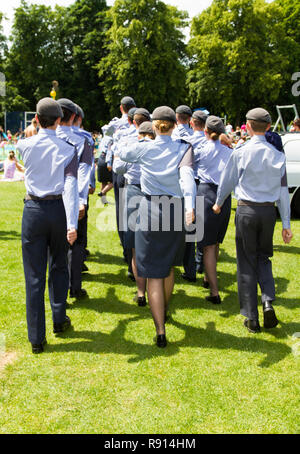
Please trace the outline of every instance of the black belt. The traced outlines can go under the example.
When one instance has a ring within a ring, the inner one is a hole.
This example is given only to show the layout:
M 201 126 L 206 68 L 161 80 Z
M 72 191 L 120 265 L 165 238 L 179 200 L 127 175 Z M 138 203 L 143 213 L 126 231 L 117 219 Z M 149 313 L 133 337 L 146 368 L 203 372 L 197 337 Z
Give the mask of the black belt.
M 57 200 L 62 199 L 62 195 L 50 195 L 40 198 L 42 197 L 38 197 L 28 194 L 26 194 L 25 199 L 26 200 L 42 201 L 47 200 Z
M 275 202 L 255 202 L 243 200 L 239 200 L 238 202 L 238 206 L 275 206 Z

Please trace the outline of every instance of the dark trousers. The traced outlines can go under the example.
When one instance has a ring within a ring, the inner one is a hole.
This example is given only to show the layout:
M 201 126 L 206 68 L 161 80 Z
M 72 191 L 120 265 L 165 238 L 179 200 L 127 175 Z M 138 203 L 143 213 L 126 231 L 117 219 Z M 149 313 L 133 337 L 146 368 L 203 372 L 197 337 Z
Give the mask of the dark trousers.
M 66 237 L 67 229 L 65 211 L 62 200 L 33 201 L 25 201 L 22 223 L 22 250 L 26 289 L 26 307 L 28 334 L 29 341 L 34 344 L 41 344 L 45 338 L 45 311 L 44 298 L 46 278 L 47 260 L 49 260 L 48 281 L 49 296 L 51 305 L 53 322 L 60 323 L 64 321 L 66 313 L 66 303 L 68 288 L 67 242 Z
M 185 250 L 183 259 L 183 263 L 184 271 L 187 276 L 191 278 L 195 278 L 196 276 L 196 271 L 195 250 L 195 242 L 186 242 L 185 245 Z
M 78 221 L 77 239 L 71 247 L 70 246 L 68 257 L 69 261 L 70 279 L 70 290 L 71 288 L 73 293 L 80 290 L 82 285 L 82 268 L 85 258 L 85 246 L 86 242 L 87 222 L 87 215 L 85 214 L 84 218 Z
M 272 271 L 272 265 L 270 259 L 273 255 L 273 236 L 276 219 L 276 209 L 272 206 L 238 206 L 235 219 L 236 229 L 237 272 L 238 286 L 238 292 L 241 314 L 252 320 L 258 320 L 257 299 L 257 285 L 260 285 L 262 296 L 262 302 L 275 300 L 275 286 Z

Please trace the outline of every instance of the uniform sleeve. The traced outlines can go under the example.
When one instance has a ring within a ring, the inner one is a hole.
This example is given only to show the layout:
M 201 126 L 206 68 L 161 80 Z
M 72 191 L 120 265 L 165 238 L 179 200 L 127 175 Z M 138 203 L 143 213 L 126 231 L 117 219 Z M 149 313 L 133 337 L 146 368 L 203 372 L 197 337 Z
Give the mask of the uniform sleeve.
M 120 175 L 124 175 L 127 171 L 129 166 L 129 163 L 125 162 L 121 159 L 120 158 L 118 159 L 114 159 L 113 166 L 113 171 L 118 174 Z
M 216 204 L 221 207 L 226 199 L 230 194 L 237 184 L 239 179 L 238 174 L 238 168 L 237 164 L 236 153 L 232 152 L 230 157 L 221 175 L 220 179 L 220 183 L 218 187 L 217 195 Z
M 119 153 L 119 156 L 123 161 L 131 163 L 141 163 L 142 159 L 142 156 L 145 154 L 147 142 L 137 142 L 137 143 L 122 147 L 122 148 Z
M 63 196 L 63 202 L 65 207 L 67 222 L 67 229 L 77 229 L 78 222 L 79 204 L 79 200 L 77 179 L 78 161 L 77 157 L 77 153 L 75 152 L 73 157 L 65 169 L 65 178 Z
M 290 227 L 290 202 L 287 182 L 286 167 L 285 163 L 281 170 L 281 180 L 280 197 L 278 201 L 276 202 L 280 215 L 282 222 L 283 229 L 289 229 Z
M 179 182 L 184 198 L 186 211 L 191 211 L 195 208 L 196 192 L 196 187 L 193 168 L 194 159 L 193 150 L 191 146 L 185 154 L 181 161 L 179 165 Z

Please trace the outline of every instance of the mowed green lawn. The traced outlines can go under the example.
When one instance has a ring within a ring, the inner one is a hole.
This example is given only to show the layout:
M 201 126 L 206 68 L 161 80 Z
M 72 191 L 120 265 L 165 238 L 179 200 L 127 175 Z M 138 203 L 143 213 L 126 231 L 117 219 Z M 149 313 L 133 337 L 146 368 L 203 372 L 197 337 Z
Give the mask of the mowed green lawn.
M 27 338 L 24 281 L 21 254 L 21 225 L 23 198 L 25 192 L 23 183 L 0 183 L 1 298 L 0 303 L 0 433 L 120 433 L 135 434 L 260 433 L 299 433 L 299 375 L 300 341 L 294 334 L 300 332 L 299 302 L 300 286 L 300 264 L 299 253 L 300 221 L 292 221 L 294 236 L 292 244 L 285 246 L 282 241 L 280 221 L 276 227 L 273 265 L 277 291 L 276 313 L 281 323 L 276 328 L 253 335 L 243 327 L 243 318 L 239 313 L 237 294 L 234 234 L 234 202 L 230 225 L 221 253 L 218 273 L 223 304 L 217 307 L 205 301 L 208 291 L 201 287 L 202 275 L 194 285 L 180 279 L 181 268 L 176 270 L 176 287 L 171 303 L 171 319 L 167 326 L 168 348 L 158 350 L 153 341 L 155 330 L 148 306 L 140 309 L 134 301 L 135 286 L 126 276 L 127 272 L 116 231 L 110 232 L 109 213 L 114 214 L 114 207 L 103 208 L 96 194 L 90 198 L 88 249 L 92 252 L 87 263 L 89 270 L 84 276 L 83 285 L 91 297 L 79 303 L 69 299 L 68 315 L 72 318 L 73 329 L 56 338 L 53 333 L 49 302 L 46 294 L 47 338 L 48 344 L 43 355 L 33 355 Z

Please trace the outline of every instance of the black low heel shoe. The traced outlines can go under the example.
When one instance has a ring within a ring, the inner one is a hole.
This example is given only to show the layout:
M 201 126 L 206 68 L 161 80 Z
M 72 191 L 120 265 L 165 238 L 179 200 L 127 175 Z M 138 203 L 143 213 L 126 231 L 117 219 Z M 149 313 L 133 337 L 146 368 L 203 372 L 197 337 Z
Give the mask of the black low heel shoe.
M 46 339 L 44 339 L 44 341 L 40 344 L 31 344 L 32 346 L 32 353 L 37 354 L 42 353 L 44 351 L 44 347 L 47 343 Z
M 167 345 L 167 340 L 165 335 L 163 334 L 161 335 L 157 335 L 157 337 L 156 341 L 157 347 L 161 348 L 165 348 Z
M 139 297 L 137 298 L 138 306 L 141 307 L 146 306 L 147 302 L 146 303 L 146 298 L 144 297 Z
M 221 299 L 219 295 L 215 296 L 208 296 L 207 295 L 206 300 L 214 304 L 221 304 Z

